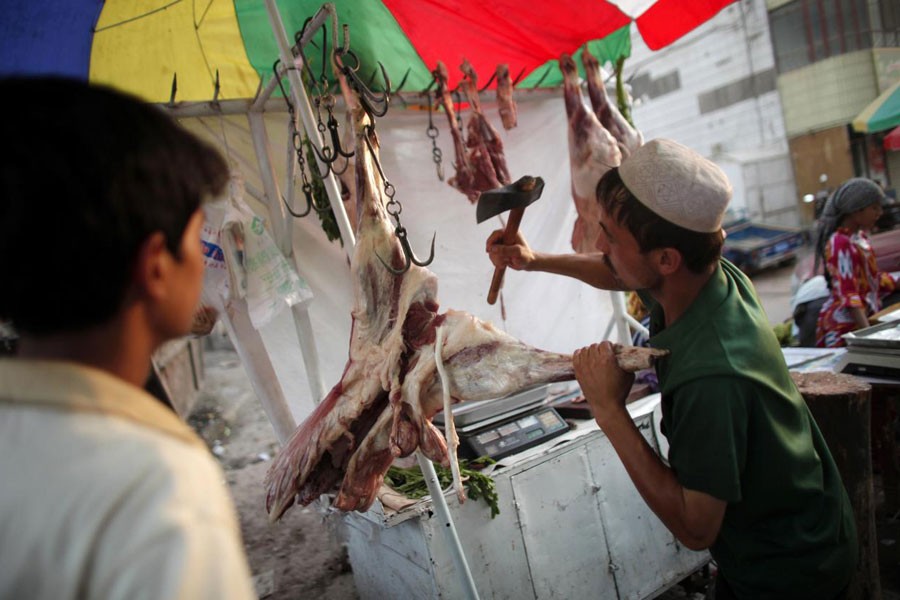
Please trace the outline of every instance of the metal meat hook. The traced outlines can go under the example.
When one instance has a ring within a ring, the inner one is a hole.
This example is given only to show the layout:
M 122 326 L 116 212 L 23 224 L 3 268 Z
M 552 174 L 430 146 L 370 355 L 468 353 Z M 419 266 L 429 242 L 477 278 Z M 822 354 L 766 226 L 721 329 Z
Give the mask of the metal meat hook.
M 305 211 L 302 213 L 295 212 L 289 204 L 283 194 L 282 195 L 283 202 L 286 208 L 291 215 L 297 218 L 302 218 L 310 214 L 313 209 L 316 213 L 323 214 L 328 212 L 331 210 L 331 206 L 320 207 L 313 196 L 312 191 L 312 186 L 308 183 L 302 186 L 307 206 Z
M 382 117 L 387 113 L 391 92 L 391 80 L 383 64 L 379 60 L 378 64 L 385 84 L 385 91 L 380 94 L 375 94 L 357 74 L 360 62 L 358 58 L 352 50 L 336 53 L 335 60 L 340 66 L 343 73 L 348 79 L 349 83 L 359 95 L 360 102 L 368 114 L 378 117 Z M 345 54 L 352 56 L 356 63 L 355 68 L 345 65 L 338 55 Z
M 411 268 L 412 264 L 422 267 L 430 265 L 434 259 L 434 251 L 435 233 L 431 241 L 430 256 L 426 261 L 419 260 L 414 254 L 409 242 L 405 227 L 400 226 L 394 231 L 399 240 L 404 254 L 404 266 L 400 269 L 396 269 L 389 265 L 376 252 L 376 256 L 386 269 L 396 275 L 401 275 L 407 272 Z

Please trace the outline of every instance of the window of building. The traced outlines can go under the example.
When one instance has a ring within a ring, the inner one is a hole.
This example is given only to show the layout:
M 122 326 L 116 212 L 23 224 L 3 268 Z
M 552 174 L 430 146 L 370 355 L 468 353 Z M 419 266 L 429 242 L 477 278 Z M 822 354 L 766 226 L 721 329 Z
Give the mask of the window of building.
M 793 70 L 823 59 L 867 48 L 895 45 L 900 24 L 900 9 L 891 4 L 896 0 L 876 1 L 872 8 L 877 14 L 878 26 L 873 29 L 869 17 L 867 0 L 794 0 L 770 12 L 769 19 L 778 72 L 782 73 Z

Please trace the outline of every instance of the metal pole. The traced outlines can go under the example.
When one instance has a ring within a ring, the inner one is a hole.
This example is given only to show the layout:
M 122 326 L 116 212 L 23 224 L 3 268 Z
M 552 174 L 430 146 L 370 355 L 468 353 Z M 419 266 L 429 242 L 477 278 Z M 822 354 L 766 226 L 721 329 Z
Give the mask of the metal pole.
M 286 258 L 292 255 L 291 235 L 287 220 L 287 213 L 281 199 L 281 194 L 278 188 L 275 173 L 275 168 L 272 161 L 268 136 L 265 127 L 263 114 L 258 112 L 249 112 L 247 115 L 253 144 L 266 197 L 274 239 L 276 244 Z
M 323 182 L 342 237 L 348 258 L 352 259 L 353 250 L 355 246 L 355 237 L 341 198 L 340 187 L 333 172 L 329 171 L 328 176 L 324 178 Z M 287 73 L 290 83 L 290 91 L 296 110 L 301 118 L 305 129 L 312 143 L 316 144 L 321 148 L 315 117 L 299 73 L 298 69 L 289 69 Z M 295 63 L 281 16 L 274 0 L 265 0 L 266 8 L 275 39 L 278 44 L 282 63 L 287 66 Z M 333 4 L 324 4 L 320 12 L 325 11 L 330 13 L 332 19 L 336 19 Z M 324 165 L 320 165 L 320 169 L 324 170 Z
M 476 587 L 445 499 L 436 472 L 432 463 L 421 451 L 416 451 L 416 457 L 430 493 L 436 516 L 447 536 L 447 540 L 451 555 L 458 570 L 463 584 L 465 597 L 472 600 L 478 600 L 479 596 Z
M 234 298 L 226 304 L 224 314 L 222 319 L 232 340 L 253 388 L 261 403 L 280 443 L 284 446 L 296 428 L 296 423 L 286 401 L 278 379 L 261 336 L 249 320 L 249 310 L 245 299 Z
M 612 302 L 613 312 L 613 316 L 615 323 L 619 343 L 627 345 L 631 345 L 631 338 L 626 317 L 627 313 L 624 300 L 624 293 L 620 291 L 611 291 L 610 294 Z
M 262 113 L 249 112 L 248 117 L 253 141 L 265 190 L 276 244 L 286 258 L 292 259 L 296 269 L 300 272 L 296 257 L 293 252 L 291 238 L 291 225 L 276 182 L 274 168 L 271 158 L 268 138 Z M 317 349 L 307 307 L 303 303 L 292 306 L 292 314 L 299 341 L 302 356 L 313 403 L 317 404 L 325 396 L 325 389 L 321 376 Z
M 325 396 L 325 387 L 321 375 L 319 359 L 310 317 L 307 308 L 307 304 L 302 302 L 292 306 L 295 327 L 301 346 L 301 352 L 310 390 L 312 395 L 313 402 L 316 406 Z M 296 256 L 294 262 L 296 268 Z

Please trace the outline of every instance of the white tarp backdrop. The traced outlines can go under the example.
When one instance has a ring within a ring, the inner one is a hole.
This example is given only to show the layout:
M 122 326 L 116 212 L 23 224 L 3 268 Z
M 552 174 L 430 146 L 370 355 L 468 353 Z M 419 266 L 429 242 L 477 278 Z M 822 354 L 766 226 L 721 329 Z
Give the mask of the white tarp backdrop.
M 499 300 L 493 307 L 485 301 L 494 269 L 484 251 L 486 236 L 501 225 L 497 218 L 476 225 L 475 207 L 459 192 L 437 178 L 427 133 L 428 117 L 426 110 L 406 109 L 396 100 L 386 116 L 377 120 L 383 170 L 396 189 L 395 199 L 403 205 L 401 217 L 417 257 L 426 258 L 432 234 L 436 234 L 434 262 L 428 267 L 439 279 L 438 297 L 442 311 L 451 308 L 468 312 L 539 348 L 566 353 L 604 338 L 613 314 L 608 293 L 567 278 L 540 273 L 507 271 L 503 291 L 507 319 L 502 319 Z M 546 181 L 542 198 L 527 208 L 520 229 L 536 251 L 571 253 L 570 238 L 576 215 L 570 191 L 566 114 L 561 89 L 557 95 L 518 99 L 518 126 L 509 132 L 502 129 L 494 102 L 484 103 L 483 111 L 501 135 L 512 181 L 524 175 L 539 175 Z M 309 307 L 326 392 L 339 380 L 347 359 L 353 299 L 347 255 L 339 243 L 328 241 L 314 212 L 305 218 L 293 219 L 292 240 L 301 275 L 316 294 Z M 286 310 L 261 332 L 286 398 L 298 423 L 314 408 L 290 310 Z M 181 119 L 183 125 L 217 145 L 254 190 L 263 190 L 246 115 Z M 288 131 L 286 112 L 265 115 L 279 186 L 284 194 Z M 453 149 L 445 114 L 439 112 L 432 117 L 439 130 L 438 143 L 443 152 L 445 179 L 453 175 Z M 269 217 L 267 209 L 248 194 L 244 198 L 260 216 Z M 299 188 L 294 198 L 303 198 Z

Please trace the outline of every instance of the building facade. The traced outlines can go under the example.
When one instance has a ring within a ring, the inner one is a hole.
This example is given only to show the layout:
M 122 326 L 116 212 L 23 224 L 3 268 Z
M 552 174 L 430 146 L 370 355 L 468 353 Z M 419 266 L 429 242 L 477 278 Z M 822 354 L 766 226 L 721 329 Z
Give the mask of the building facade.
M 754 220 L 791 225 L 800 224 L 797 194 L 778 86 L 765 0 L 744 0 L 728 6 L 711 20 L 666 48 L 656 51 L 649 50 L 635 31 L 632 37 L 632 56 L 625 62 L 623 76 L 630 85 L 634 100 L 633 121 L 646 138 L 668 137 L 693 148 L 723 167 L 734 185 L 733 218 L 745 216 Z
M 668 47 L 653 52 L 646 47 L 637 32 L 632 33 L 632 56 L 626 61 L 623 74 L 634 96 L 633 122 L 648 138 L 669 137 L 689 146 L 721 165 L 735 186 L 734 211 L 751 219 L 782 224 L 808 226 L 814 221 L 814 205 L 803 200 L 820 196 L 849 177 L 866 176 L 880 182 L 888 189 L 900 188 L 900 152 L 885 151 L 882 142 L 887 131 L 865 134 L 854 131 L 850 122 L 873 100 L 900 78 L 900 3 L 896 0 L 738 0 L 700 27 Z
M 900 3 L 895 0 L 766 0 L 777 75 L 777 84 L 784 112 L 784 122 L 799 195 L 824 193 L 849 177 L 862 176 L 878 181 L 888 190 L 900 186 L 900 153 L 886 151 L 883 145 L 884 131 L 867 134 L 855 132 L 850 122 L 871 102 L 900 78 Z M 813 219 L 812 205 L 802 205 L 802 217 L 808 221 Z

